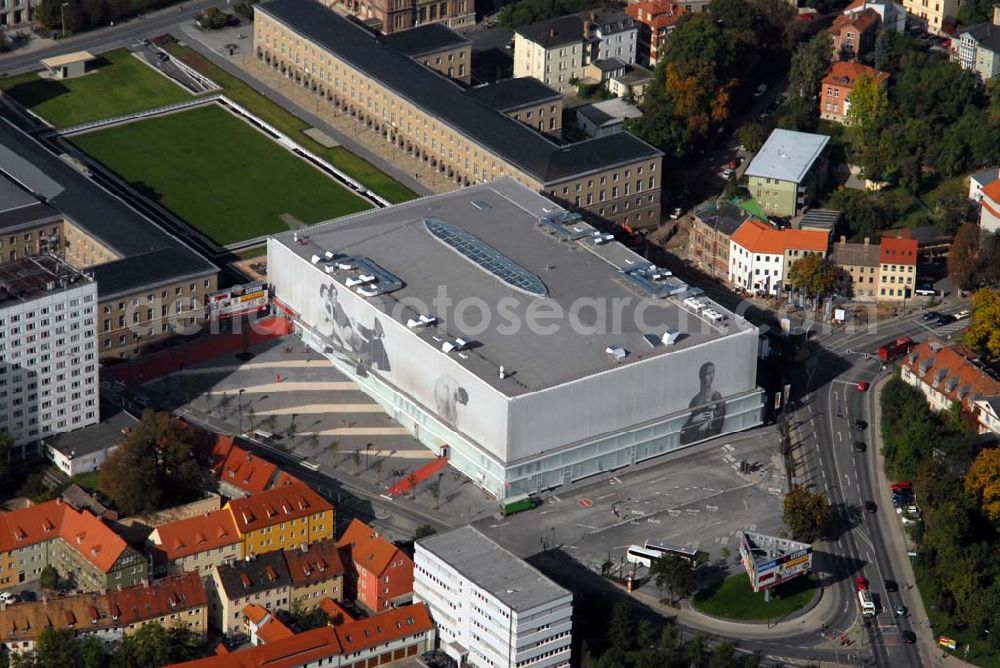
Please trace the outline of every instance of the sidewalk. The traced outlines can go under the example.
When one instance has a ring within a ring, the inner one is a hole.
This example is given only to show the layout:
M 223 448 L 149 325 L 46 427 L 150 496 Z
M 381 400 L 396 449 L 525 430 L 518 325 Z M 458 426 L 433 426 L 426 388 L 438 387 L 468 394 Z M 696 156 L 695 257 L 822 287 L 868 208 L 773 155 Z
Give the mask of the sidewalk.
M 920 654 L 924 658 L 926 666 L 953 668 L 972 665 L 938 648 L 934 631 L 929 625 L 925 625 L 928 616 L 918 587 L 915 586 L 907 592 L 907 602 L 911 627 L 917 637 Z M 880 378 L 873 384 L 870 394 L 870 405 L 872 445 L 875 455 L 879 507 L 893 509 L 884 463 L 881 452 L 882 448 L 880 395 L 885 384 L 892 376 L 888 375 Z M 912 563 L 907 554 L 909 549 L 903 527 L 893 514 L 890 520 L 891 528 L 883 533 L 883 538 L 890 546 L 889 559 L 898 578 L 906 583 L 916 583 Z

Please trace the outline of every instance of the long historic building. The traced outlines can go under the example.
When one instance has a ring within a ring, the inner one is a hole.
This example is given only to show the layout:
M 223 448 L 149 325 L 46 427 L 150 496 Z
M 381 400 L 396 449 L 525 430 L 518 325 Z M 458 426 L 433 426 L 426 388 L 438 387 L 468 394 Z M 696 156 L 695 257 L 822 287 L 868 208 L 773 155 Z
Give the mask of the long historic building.
M 255 6 L 254 51 L 257 58 L 333 106 L 358 119 L 408 154 L 418 157 L 452 180 L 465 186 L 508 176 L 565 204 L 622 226 L 656 225 L 659 221 L 662 151 L 627 133 L 562 146 L 522 123 L 466 94 L 463 88 L 313 0 L 274 0 Z

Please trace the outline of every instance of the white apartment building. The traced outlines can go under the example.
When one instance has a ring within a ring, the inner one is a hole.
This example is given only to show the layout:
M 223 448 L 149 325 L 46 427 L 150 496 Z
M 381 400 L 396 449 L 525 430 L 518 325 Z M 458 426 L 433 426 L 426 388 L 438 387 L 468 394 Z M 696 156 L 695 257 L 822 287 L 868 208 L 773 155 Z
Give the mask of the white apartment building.
M 527 563 L 504 549 L 470 525 L 422 539 L 415 544 L 414 600 L 427 604 L 440 639 L 441 649 L 463 666 L 478 668 L 561 668 L 570 666 L 572 631 L 572 594 L 551 581 Z
M 585 63 L 584 27 L 583 22 L 578 16 L 573 15 L 539 22 L 518 28 L 515 33 L 514 56 L 514 77 L 534 77 L 559 92 L 564 94 L 572 90 L 571 81 L 582 77 Z
M 98 372 L 95 315 L 97 303 L 97 283 L 53 256 L 39 256 L 22 259 L 0 265 L 0 430 L 8 432 L 13 440 L 12 458 L 23 458 L 44 438 L 98 423 L 99 418 L 98 401 Z
M 591 14 L 589 19 L 584 21 L 584 31 L 590 42 L 590 62 L 616 58 L 627 64 L 631 65 L 636 63 L 638 36 L 638 27 L 632 17 L 620 10 L 607 10 L 602 12 Z

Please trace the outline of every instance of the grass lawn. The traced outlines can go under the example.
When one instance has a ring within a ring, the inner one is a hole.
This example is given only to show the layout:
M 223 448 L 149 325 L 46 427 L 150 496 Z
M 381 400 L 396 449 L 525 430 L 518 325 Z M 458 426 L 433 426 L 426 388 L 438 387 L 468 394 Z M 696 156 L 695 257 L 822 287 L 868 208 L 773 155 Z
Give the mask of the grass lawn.
M 171 40 L 165 41 L 158 40 L 163 48 L 186 64 L 210 78 L 223 88 L 226 96 L 280 130 L 308 150 L 323 158 L 359 182 L 393 203 L 405 202 L 417 197 L 415 192 L 390 177 L 368 162 L 342 147 L 326 148 L 303 133 L 310 125 L 271 101 L 240 79 L 231 75 L 198 53 Z
M 140 121 L 76 136 L 71 139 L 78 147 L 120 175 L 140 191 L 158 200 L 170 210 L 221 245 L 291 229 L 282 215 L 291 217 L 291 223 L 310 224 L 370 208 L 366 202 L 302 160 L 283 149 L 255 129 L 215 104 L 187 111 Z
M 77 475 L 69 480 L 89 492 L 94 492 L 98 488 L 100 477 L 100 470 Z
M 96 61 L 96 71 L 79 78 L 63 80 L 41 79 L 34 73 L 8 78 L 0 79 L 0 88 L 39 115 L 57 127 L 65 127 L 139 111 L 191 99 L 192 95 L 175 83 L 155 72 L 122 49 L 105 54 Z
M 816 594 L 816 580 L 811 576 L 797 578 L 772 590 L 772 600 L 768 603 L 764 603 L 764 592 L 754 593 L 751 588 L 746 574 L 741 572 L 726 579 L 713 589 L 697 594 L 693 600 L 694 607 L 701 612 L 719 617 L 741 620 L 755 620 L 780 619 L 808 604 Z

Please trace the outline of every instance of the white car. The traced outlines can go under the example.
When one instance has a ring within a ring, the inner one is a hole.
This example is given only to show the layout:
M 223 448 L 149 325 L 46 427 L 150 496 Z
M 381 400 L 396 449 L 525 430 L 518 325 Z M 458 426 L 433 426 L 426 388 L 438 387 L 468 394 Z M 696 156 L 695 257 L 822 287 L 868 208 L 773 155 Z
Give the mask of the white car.
M 759 97 L 763 95 L 768 90 L 768 86 L 765 84 L 760 84 L 757 88 L 754 94 L 755 97 Z
M 5 591 L 1 591 L 0 594 L 0 603 L 7 604 L 11 604 L 17 601 L 17 597 Z
M 726 168 L 722 173 L 722 177 L 727 180 L 728 180 L 732 179 L 735 173 L 733 169 L 729 168 Z

